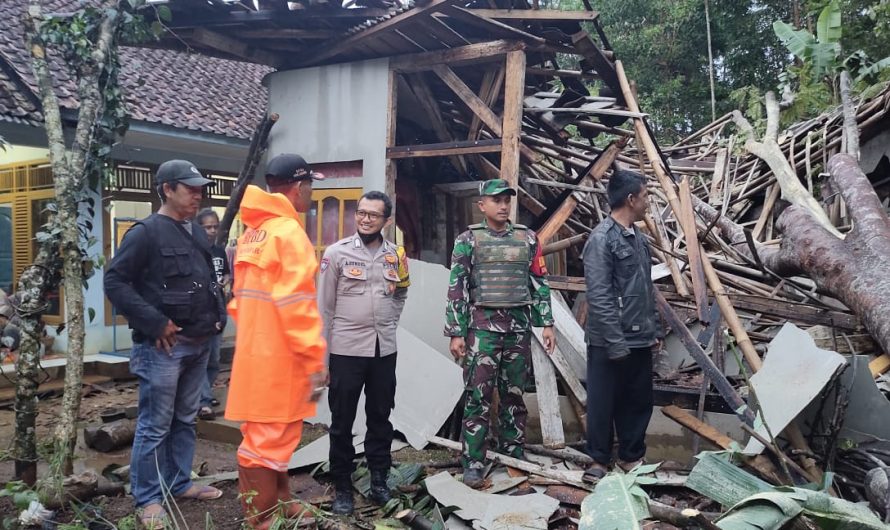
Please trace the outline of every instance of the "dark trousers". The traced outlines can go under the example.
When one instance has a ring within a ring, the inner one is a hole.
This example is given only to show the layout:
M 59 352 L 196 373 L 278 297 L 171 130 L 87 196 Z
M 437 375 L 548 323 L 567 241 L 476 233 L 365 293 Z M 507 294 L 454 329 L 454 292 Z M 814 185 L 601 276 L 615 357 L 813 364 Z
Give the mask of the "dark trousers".
M 335 480 L 346 480 L 354 470 L 355 453 L 352 431 L 359 399 L 363 388 L 365 395 L 365 411 L 367 419 L 367 431 L 364 443 L 365 453 L 369 468 L 373 470 L 388 470 L 392 465 L 391 450 L 393 430 L 389 417 L 394 405 L 396 382 L 396 353 L 380 358 L 378 350 L 375 357 L 355 357 L 331 354 L 329 361 L 330 383 L 328 397 L 332 417 L 330 429 L 330 471 Z
M 653 400 L 652 375 L 652 348 L 632 349 L 629 356 L 618 361 L 609 360 L 604 349 L 588 346 L 587 373 L 587 451 L 590 457 L 602 464 L 609 465 L 612 455 L 613 437 L 617 434 L 619 459 L 628 462 L 643 458 L 646 452 L 645 435 L 652 414 Z

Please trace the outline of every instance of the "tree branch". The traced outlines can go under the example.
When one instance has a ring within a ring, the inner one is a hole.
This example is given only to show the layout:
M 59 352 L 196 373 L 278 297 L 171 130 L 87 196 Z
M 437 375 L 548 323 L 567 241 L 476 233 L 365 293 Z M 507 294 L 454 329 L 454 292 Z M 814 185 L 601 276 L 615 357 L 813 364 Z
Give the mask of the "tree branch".
M 42 18 L 40 0 L 30 0 L 28 13 L 24 18 L 26 47 L 30 50 L 32 67 L 37 85 L 43 113 L 49 149 L 52 154 L 52 158 L 58 160 L 63 164 L 67 163 L 64 135 L 60 110 L 57 98 L 53 88 L 52 76 L 47 62 L 45 44 L 38 38 L 34 38 L 38 35 Z
M 89 70 L 81 73 L 80 88 L 79 92 L 80 102 L 78 121 L 70 154 L 69 166 L 71 170 L 77 173 L 83 172 L 86 159 L 95 129 L 96 120 L 100 113 L 103 99 L 101 93 L 102 88 L 98 82 L 101 77 L 101 72 L 105 69 L 109 54 L 114 42 L 115 27 L 118 15 L 117 10 L 105 9 L 95 49 L 91 54 L 92 63 Z
M 777 180 L 782 192 L 782 198 L 794 205 L 809 210 L 815 221 L 834 236 L 840 239 L 845 238 L 833 225 L 822 207 L 802 184 L 795 171 L 783 153 L 777 141 L 779 106 L 772 91 L 766 94 L 767 122 L 767 130 L 762 141 L 758 142 L 754 137 L 752 125 L 737 111 L 733 111 L 733 120 L 748 137 L 745 143 L 745 148 L 750 152 L 767 163 Z
M 778 136 L 780 117 L 780 109 L 774 93 L 772 91 L 768 91 L 765 96 L 767 123 L 764 137 L 764 141 L 772 141 L 776 142 L 778 140 Z
M 846 204 L 851 206 L 848 210 L 853 221 L 854 227 L 850 237 L 857 243 L 869 246 L 880 255 L 890 256 L 890 221 L 871 183 L 863 172 L 853 154 L 835 154 L 829 161 L 828 169 L 834 184 L 839 191 Z
M 859 132 L 854 105 L 853 104 L 851 94 L 851 82 L 848 70 L 842 70 L 840 76 L 840 89 L 843 106 L 843 151 L 851 155 L 858 161 L 860 157 L 860 149 Z

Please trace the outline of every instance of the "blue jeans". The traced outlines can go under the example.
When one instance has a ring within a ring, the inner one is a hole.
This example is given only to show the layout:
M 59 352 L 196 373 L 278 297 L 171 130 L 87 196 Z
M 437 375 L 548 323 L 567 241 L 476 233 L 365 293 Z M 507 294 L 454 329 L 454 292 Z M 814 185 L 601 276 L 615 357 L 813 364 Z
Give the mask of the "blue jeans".
M 200 405 L 209 407 L 213 396 L 212 389 L 220 370 L 220 354 L 221 334 L 211 336 L 208 343 L 209 349 L 209 354 L 206 372 L 206 380 L 202 390 Z
M 161 503 L 166 495 L 180 496 L 192 486 L 190 477 L 196 442 L 195 422 L 202 387 L 206 382 L 206 370 L 209 346 L 207 341 L 187 344 L 181 341 L 173 347 L 171 356 L 149 343 L 135 344 L 131 353 L 130 370 L 139 380 L 138 416 L 131 458 L 131 489 L 137 508 L 156 503 Z

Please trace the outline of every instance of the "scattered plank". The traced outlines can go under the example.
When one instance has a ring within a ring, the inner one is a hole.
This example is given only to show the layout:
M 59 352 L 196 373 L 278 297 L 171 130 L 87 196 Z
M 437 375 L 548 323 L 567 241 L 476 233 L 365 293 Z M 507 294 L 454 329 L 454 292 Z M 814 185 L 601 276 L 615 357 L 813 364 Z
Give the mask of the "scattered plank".
M 565 448 L 565 438 L 559 404 L 559 398 L 556 377 L 553 367 L 543 346 L 535 335 L 531 342 L 531 349 L 535 383 L 539 410 L 542 435 L 545 447 L 552 449 Z

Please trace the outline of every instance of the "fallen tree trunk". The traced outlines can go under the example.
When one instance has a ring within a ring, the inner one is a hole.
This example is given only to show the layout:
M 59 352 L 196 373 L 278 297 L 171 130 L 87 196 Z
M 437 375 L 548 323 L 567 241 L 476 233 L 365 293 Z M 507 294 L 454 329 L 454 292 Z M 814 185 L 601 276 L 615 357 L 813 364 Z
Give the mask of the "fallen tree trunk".
M 778 219 L 777 226 L 784 235 L 779 249 L 754 246 L 764 267 L 784 276 L 806 274 L 823 290 L 830 293 L 854 311 L 885 353 L 890 351 L 890 275 L 890 222 L 870 182 L 852 156 L 838 153 L 829 160 L 828 168 L 833 184 L 848 206 L 855 227 L 841 240 L 822 227 L 811 215 L 808 209 L 793 205 L 787 208 Z M 707 222 L 714 222 L 735 249 L 749 258 L 755 258 L 746 242 L 743 229 L 725 217 L 718 218 L 718 212 L 699 199 L 694 207 Z
M 84 434 L 84 440 L 88 446 L 100 452 L 109 452 L 127 446 L 133 442 L 135 435 L 135 426 L 136 422 L 133 420 L 119 420 L 93 428 L 86 428 Z

